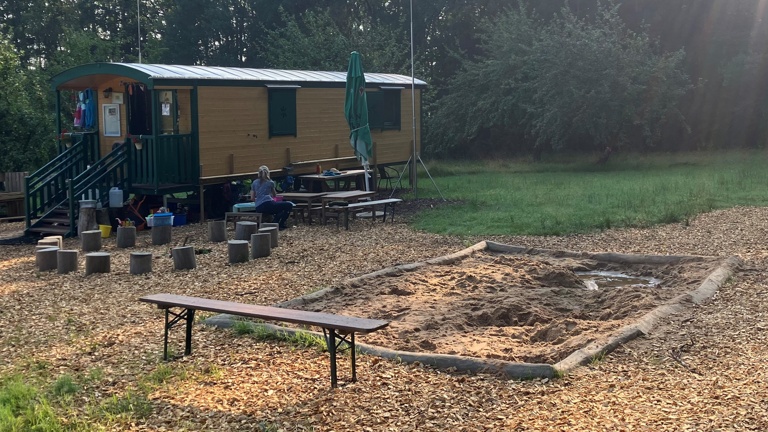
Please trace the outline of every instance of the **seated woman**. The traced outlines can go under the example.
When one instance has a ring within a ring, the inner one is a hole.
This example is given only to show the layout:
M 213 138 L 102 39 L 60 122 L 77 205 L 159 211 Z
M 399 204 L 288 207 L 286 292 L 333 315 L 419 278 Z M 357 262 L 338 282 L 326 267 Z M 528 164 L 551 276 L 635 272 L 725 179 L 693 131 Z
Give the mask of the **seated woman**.
M 286 221 L 292 211 L 293 203 L 286 201 L 275 201 L 274 197 L 276 196 L 275 182 L 270 177 L 269 170 L 267 166 L 262 165 L 259 169 L 258 174 L 258 179 L 254 180 L 251 186 L 251 198 L 255 204 L 255 212 L 274 215 L 274 222 L 279 223 L 279 230 L 283 230 L 287 228 Z

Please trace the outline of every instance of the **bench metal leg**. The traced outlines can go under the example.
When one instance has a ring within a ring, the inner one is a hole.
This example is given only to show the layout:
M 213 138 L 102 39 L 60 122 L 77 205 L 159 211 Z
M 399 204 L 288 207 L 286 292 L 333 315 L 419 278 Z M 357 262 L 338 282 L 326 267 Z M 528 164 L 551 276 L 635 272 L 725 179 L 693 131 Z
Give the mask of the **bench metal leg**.
M 164 348 L 164 360 L 168 361 L 168 336 L 170 329 L 180 322 L 182 319 L 186 321 L 185 355 L 191 354 L 192 348 L 191 342 L 192 340 L 192 326 L 193 328 L 195 309 L 184 309 L 178 313 L 171 311 L 170 308 L 165 308 Z
M 342 343 L 348 344 L 351 354 L 352 382 L 356 382 L 356 354 L 354 332 L 347 335 L 341 335 L 334 329 L 324 329 L 323 330 L 327 345 L 330 357 L 331 388 L 335 388 L 338 387 L 337 373 L 337 352 Z

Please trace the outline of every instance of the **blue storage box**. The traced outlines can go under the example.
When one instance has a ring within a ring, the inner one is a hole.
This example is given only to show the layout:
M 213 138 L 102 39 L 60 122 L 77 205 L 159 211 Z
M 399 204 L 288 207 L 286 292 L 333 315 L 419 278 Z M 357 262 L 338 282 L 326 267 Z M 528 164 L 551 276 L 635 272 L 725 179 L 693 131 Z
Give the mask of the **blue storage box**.
M 173 223 L 173 213 L 155 213 L 152 219 L 152 227 L 163 226 L 171 226 Z
M 174 226 L 181 226 L 186 224 L 186 214 L 180 214 L 175 214 L 172 219 L 173 219 L 172 224 Z

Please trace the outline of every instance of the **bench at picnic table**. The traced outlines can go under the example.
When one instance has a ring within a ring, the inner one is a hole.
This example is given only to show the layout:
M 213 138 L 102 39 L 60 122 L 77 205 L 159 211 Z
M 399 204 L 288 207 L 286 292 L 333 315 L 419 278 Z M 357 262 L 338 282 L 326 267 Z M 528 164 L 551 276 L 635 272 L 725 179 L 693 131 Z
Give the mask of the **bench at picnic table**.
M 256 305 L 163 293 L 143 296 L 138 301 L 155 304 L 158 308 L 165 310 L 164 348 L 164 359 L 168 361 L 168 333 L 171 328 L 182 320 L 186 321 L 185 355 L 191 354 L 192 327 L 196 310 L 223 313 L 266 320 L 321 327 L 325 336 L 330 357 L 331 388 L 337 387 L 336 351 L 342 343 L 347 343 L 351 354 L 352 382 L 356 381 L 356 364 L 355 333 L 367 334 L 388 326 L 388 321 L 338 315 L 326 313 Z M 170 308 L 182 308 L 177 314 Z
M 388 198 L 390 199 L 385 199 L 366 201 L 362 201 L 350 203 L 338 203 L 338 206 L 332 206 L 330 202 L 329 206 L 336 212 L 340 212 L 343 213 L 345 229 L 349 229 L 349 211 L 370 209 L 372 220 L 376 220 L 376 212 L 375 208 L 378 206 L 383 206 L 383 216 L 382 221 L 386 221 L 387 211 L 387 207 L 391 207 L 391 221 L 394 222 L 395 204 L 402 202 L 402 199 L 394 198 Z M 338 217 L 337 219 L 337 226 L 338 224 Z

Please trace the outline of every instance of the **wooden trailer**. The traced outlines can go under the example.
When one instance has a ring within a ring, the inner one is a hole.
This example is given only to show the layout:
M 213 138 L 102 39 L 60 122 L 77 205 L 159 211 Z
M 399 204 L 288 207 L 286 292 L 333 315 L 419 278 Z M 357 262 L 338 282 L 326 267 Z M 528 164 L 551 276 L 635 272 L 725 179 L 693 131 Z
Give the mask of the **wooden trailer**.
M 348 169 L 360 166 L 349 143 L 349 130 L 344 114 L 346 72 L 327 72 L 125 63 L 98 63 L 79 66 L 60 73 L 51 80 L 57 96 L 57 120 L 60 156 L 30 178 L 27 191 L 36 196 L 28 197 L 29 219 L 42 216 L 65 195 L 55 189 L 68 189 L 70 200 L 88 190 L 98 190 L 104 199 L 110 187 L 120 187 L 135 194 L 164 195 L 185 191 L 198 193 L 202 204 L 206 186 L 255 177 L 259 166 L 266 165 L 280 177 L 283 167 L 292 166 L 294 176 L 314 172 L 318 163 L 324 168 Z M 412 105 L 416 110 L 416 151 L 420 148 L 421 126 L 421 94 L 427 83 L 402 75 L 366 73 L 369 116 L 374 144 L 373 165 L 404 164 L 413 153 Z M 44 179 L 55 184 L 53 188 L 40 184 Z M 415 85 L 415 104 L 411 98 L 412 81 Z M 74 122 L 62 113 L 74 112 Z

